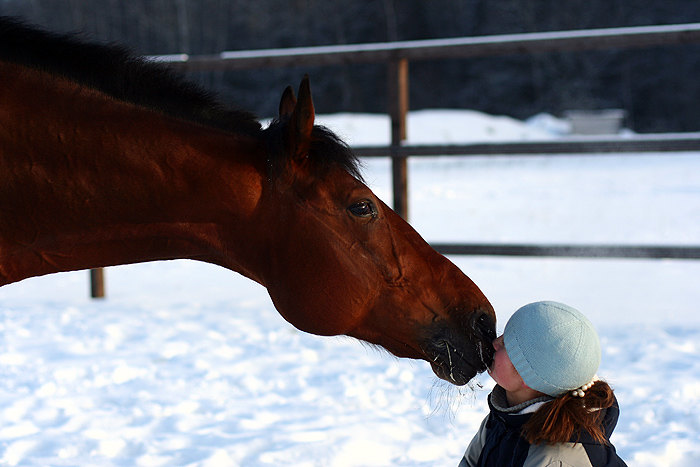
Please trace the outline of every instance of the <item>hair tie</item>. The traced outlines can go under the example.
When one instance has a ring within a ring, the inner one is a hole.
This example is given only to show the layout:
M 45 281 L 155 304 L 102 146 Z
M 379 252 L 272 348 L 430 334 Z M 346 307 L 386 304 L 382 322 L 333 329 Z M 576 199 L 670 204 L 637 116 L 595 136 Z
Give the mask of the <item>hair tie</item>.
M 575 397 L 579 397 L 583 398 L 585 396 L 585 392 L 593 386 L 594 384 L 598 379 L 597 375 L 595 375 L 591 381 L 578 388 L 573 390 L 570 394 Z

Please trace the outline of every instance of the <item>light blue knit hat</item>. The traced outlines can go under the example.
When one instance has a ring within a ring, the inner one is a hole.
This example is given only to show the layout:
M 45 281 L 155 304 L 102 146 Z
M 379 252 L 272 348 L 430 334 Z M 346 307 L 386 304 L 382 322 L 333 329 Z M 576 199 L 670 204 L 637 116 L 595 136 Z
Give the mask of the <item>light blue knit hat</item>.
M 514 313 L 506 325 L 504 332 L 504 343 L 507 354 L 518 373 L 529 387 L 548 395 L 555 397 L 589 383 L 596 373 L 601 361 L 601 350 L 598 336 L 591 322 L 579 311 L 565 304 L 549 301 L 543 301 L 525 305 Z

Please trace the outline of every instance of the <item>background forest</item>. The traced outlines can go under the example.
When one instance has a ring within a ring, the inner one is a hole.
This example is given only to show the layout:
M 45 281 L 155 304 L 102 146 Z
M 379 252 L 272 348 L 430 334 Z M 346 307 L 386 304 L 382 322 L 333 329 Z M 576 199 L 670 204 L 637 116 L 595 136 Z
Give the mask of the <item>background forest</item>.
M 235 50 L 375 42 L 561 30 L 700 22 L 700 3 L 696 0 L 572 0 L 565 2 L 548 0 L 269 0 L 0 0 L 0 14 L 15 16 L 58 32 L 80 32 L 100 41 L 125 43 L 137 53 L 148 55 L 177 53 L 206 54 Z M 434 108 L 463 108 L 524 118 L 543 112 L 559 115 L 570 109 L 582 110 L 620 108 L 627 112 L 627 126 L 639 132 L 700 130 L 700 44 L 632 50 L 526 55 L 493 58 L 411 63 L 411 109 Z M 230 102 L 265 117 L 274 115 L 282 87 L 297 83 L 304 72 L 310 73 L 318 112 L 384 112 L 386 108 L 386 66 L 374 64 L 306 69 L 276 69 L 224 72 L 196 73 L 191 76 Z

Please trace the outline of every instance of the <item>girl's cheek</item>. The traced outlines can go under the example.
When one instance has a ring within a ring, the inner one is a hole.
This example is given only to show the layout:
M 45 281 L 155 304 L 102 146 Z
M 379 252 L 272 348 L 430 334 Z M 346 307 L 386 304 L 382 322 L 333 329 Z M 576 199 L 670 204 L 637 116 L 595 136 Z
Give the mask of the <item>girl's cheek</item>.
M 495 380 L 497 379 L 499 371 L 499 369 L 501 366 L 501 362 L 500 351 L 495 353 L 493 361 L 487 371 L 490 376 Z

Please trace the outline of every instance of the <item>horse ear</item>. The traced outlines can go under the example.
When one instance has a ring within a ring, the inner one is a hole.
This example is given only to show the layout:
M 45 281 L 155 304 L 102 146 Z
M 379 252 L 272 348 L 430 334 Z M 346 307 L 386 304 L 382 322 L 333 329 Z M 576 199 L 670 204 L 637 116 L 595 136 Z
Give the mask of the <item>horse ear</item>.
M 294 94 L 293 88 L 291 86 L 287 86 L 283 93 L 279 106 L 279 117 L 289 117 L 292 113 L 296 105 L 297 100 Z
M 310 90 L 309 78 L 306 74 L 300 83 L 298 98 L 290 117 L 288 134 L 289 140 L 288 148 L 292 157 L 298 159 L 307 157 L 311 142 L 311 136 L 314 124 L 315 113 Z

